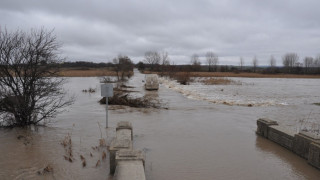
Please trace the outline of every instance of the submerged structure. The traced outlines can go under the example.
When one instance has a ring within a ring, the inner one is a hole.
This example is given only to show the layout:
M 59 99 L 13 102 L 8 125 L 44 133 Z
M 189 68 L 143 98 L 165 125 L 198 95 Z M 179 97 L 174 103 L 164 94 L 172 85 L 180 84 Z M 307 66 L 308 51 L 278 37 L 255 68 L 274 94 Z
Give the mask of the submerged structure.
M 257 119 L 257 129 L 256 133 L 261 136 L 266 138 L 282 146 L 292 152 L 307 160 L 309 164 L 320 170 L 320 134 L 305 131 L 301 131 L 297 134 L 289 129 L 283 126 L 279 126 L 277 122 L 264 118 L 266 119 Z
M 158 75 L 156 74 L 148 74 L 146 75 L 145 76 L 145 89 L 148 90 L 158 90 L 159 88 L 159 82 Z

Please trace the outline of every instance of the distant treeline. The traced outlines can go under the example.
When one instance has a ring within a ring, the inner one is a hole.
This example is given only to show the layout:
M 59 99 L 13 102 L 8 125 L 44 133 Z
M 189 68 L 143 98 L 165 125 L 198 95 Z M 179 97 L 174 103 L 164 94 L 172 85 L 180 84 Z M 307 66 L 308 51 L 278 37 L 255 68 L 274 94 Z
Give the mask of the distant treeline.
M 114 64 L 109 62 L 110 63 L 102 63 L 104 62 L 97 63 L 86 61 L 77 61 L 73 62 L 65 62 L 61 64 L 60 63 L 60 67 L 67 68 L 97 68 L 110 67 L 114 67 Z
M 308 67 L 308 68 L 300 66 L 292 67 L 275 67 L 261 66 L 257 67 L 249 66 L 245 66 L 221 65 L 217 65 L 213 68 L 209 68 L 209 66 L 207 65 L 162 65 L 158 64 L 154 65 L 150 64 L 146 64 L 142 62 L 140 62 L 135 65 L 135 67 L 142 71 L 168 72 L 172 71 L 179 72 L 214 72 L 230 72 L 239 73 L 243 72 L 252 73 L 275 74 L 283 73 L 290 74 L 320 74 L 320 67 Z
M 213 66 L 196 64 L 181 65 L 169 64 L 154 64 L 146 63 L 141 61 L 133 65 L 138 69 L 143 71 L 148 70 L 146 71 L 169 72 L 174 72 L 172 71 L 179 72 L 187 71 L 200 72 L 232 72 L 236 73 L 245 72 L 250 72 L 270 74 L 284 73 L 291 74 L 320 74 L 320 67 L 316 67 L 294 66 L 284 66 L 280 67 L 276 66 L 260 66 L 256 67 L 252 66 L 244 66 L 222 65 L 217 65 Z M 73 62 L 65 62 L 59 65 L 63 68 L 103 68 L 108 67 L 113 69 L 120 65 L 118 63 L 114 62 L 102 63 L 104 62 L 97 63 L 86 61 L 77 61 Z M 131 60 L 129 61 L 133 64 Z
M 245 62 L 243 57 L 239 58 L 239 66 L 219 65 L 219 58 L 217 54 L 209 50 L 204 56 L 200 56 L 197 54 L 193 54 L 190 58 L 190 64 L 186 65 L 177 65 L 169 59 L 168 52 L 147 51 L 145 54 L 144 60 L 139 63 L 135 66 L 141 70 L 145 70 L 163 72 L 175 72 L 180 71 L 191 72 L 233 72 L 237 73 L 242 72 L 265 73 L 269 73 L 273 74 L 275 73 L 298 74 L 320 74 L 320 56 L 312 57 L 306 57 L 303 59 L 303 63 L 298 61 L 301 60 L 297 54 L 298 53 L 287 53 L 282 56 L 282 66 L 276 66 L 276 60 L 273 55 L 270 56 L 269 63 L 268 67 L 264 66 L 264 67 L 258 65 L 259 61 L 255 55 L 252 60 L 249 66 L 244 66 Z M 201 63 L 200 57 L 202 57 L 202 61 Z M 205 61 L 203 61 L 203 57 L 205 57 Z

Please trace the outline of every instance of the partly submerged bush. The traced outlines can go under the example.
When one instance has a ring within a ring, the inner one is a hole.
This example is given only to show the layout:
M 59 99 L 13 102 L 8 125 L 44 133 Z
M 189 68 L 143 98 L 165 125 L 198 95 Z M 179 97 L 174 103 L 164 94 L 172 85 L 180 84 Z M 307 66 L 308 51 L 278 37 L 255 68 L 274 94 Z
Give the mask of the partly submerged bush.
M 212 78 L 205 79 L 200 81 L 206 85 L 231 85 L 229 84 L 236 85 L 241 85 L 243 84 L 239 81 L 236 81 L 226 78 L 210 77 Z
M 160 106 L 160 102 L 150 96 L 145 96 L 137 98 L 132 97 L 127 93 L 122 92 L 124 91 L 119 91 L 114 93 L 113 97 L 109 97 L 108 100 L 108 104 L 113 105 L 123 105 L 132 107 L 143 108 L 148 108 L 152 107 L 155 108 L 159 108 Z M 106 98 L 104 97 L 99 101 L 100 103 L 101 104 L 106 104 Z
M 172 77 L 178 81 L 176 82 L 178 82 L 183 85 L 189 85 L 189 84 L 191 80 L 190 76 L 190 72 L 184 72 L 180 73 L 177 73 Z

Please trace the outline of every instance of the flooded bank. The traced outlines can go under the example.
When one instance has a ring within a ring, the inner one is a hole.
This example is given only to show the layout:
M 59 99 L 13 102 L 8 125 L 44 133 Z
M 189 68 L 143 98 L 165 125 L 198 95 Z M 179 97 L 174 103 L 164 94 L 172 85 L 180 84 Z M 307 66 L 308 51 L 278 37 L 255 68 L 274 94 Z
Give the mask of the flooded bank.
M 261 79 L 238 79 L 248 84 L 241 86 L 213 86 L 209 87 L 193 84 L 189 86 L 180 86 L 171 81 L 163 82 L 158 91 L 144 91 L 143 84 L 144 75 L 137 72 L 129 84 L 135 86 L 135 90 L 140 91 L 134 96 L 142 96 L 146 94 L 159 98 L 168 109 L 162 109 L 113 108 L 109 112 L 109 128 L 105 130 L 105 106 L 96 102 L 100 99 L 99 82 L 98 78 L 70 78 L 66 88 L 77 96 L 75 104 L 45 127 L 41 127 L 30 129 L 0 129 L 0 179 L 75 179 L 107 179 L 109 170 L 108 160 L 101 158 L 107 147 L 99 146 L 99 139 L 104 138 L 108 144 L 114 134 L 116 123 L 120 121 L 129 121 L 133 124 L 134 144 L 135 149 L 142 149 L 146 154 L 146 173 L 147 179 L 157 180 L 170 179 L 197 179 L 201 180 L 214 179 L 319 179 L 320 171 L 308 165 L 306 161 L 283 148 L 256 135 L 256 120 L 261 117 L 268 117 L 296 129 L 299 119 L 308 117 L 314 121 L 318 121 L 320 106 L 311 105 L 313 102 L 320 101 L 319 95 L 315 93 L 320 85 L 320 80 L 292 80 L 288 81 Z M 231 106 L 220 103 L 215 103 L 211 101 L 238 101 L 242 103 L 251 103 L 258 102 L 257 99 L 268 101 L 274 100 L 275 104 L 251 107 L 235 105 Z M 65 149 L 60 143 L 69 132 L 71 136 L 74 161 L 70 162 L 64 159 Z M 52 166 L 53 171 L 43 174 L 37 173 L 48 165 Z M 82 89 L 93 88 L 97 89 L 96 93 L 82 93 Z M 82 166 L 81 154 L 86 160 L 86 167 Z M 235 96 L 227 96 L 238 92 L 239 97 Z M 271 89 L 266 90 L 266 84 L 270 84 Z M 281 82 L 287 84 L 280 86 Z

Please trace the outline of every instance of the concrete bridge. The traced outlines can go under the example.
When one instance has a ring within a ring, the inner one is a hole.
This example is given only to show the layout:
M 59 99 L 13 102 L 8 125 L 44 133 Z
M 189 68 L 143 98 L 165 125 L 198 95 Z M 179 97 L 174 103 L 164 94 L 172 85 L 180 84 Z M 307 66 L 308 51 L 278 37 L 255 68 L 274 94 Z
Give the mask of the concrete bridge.
M 110 174 L 114 175 L 113 178 L 115 180 L 146 180 L 144 168 L 145 167 L 144 158 L 142 151 L 134 150 L 133 147 L 133 132 L 131 123 L 122 121 L 117 124 L 116 132 L 116 136 L 111 143 L 109 148 L 110 158 Z

